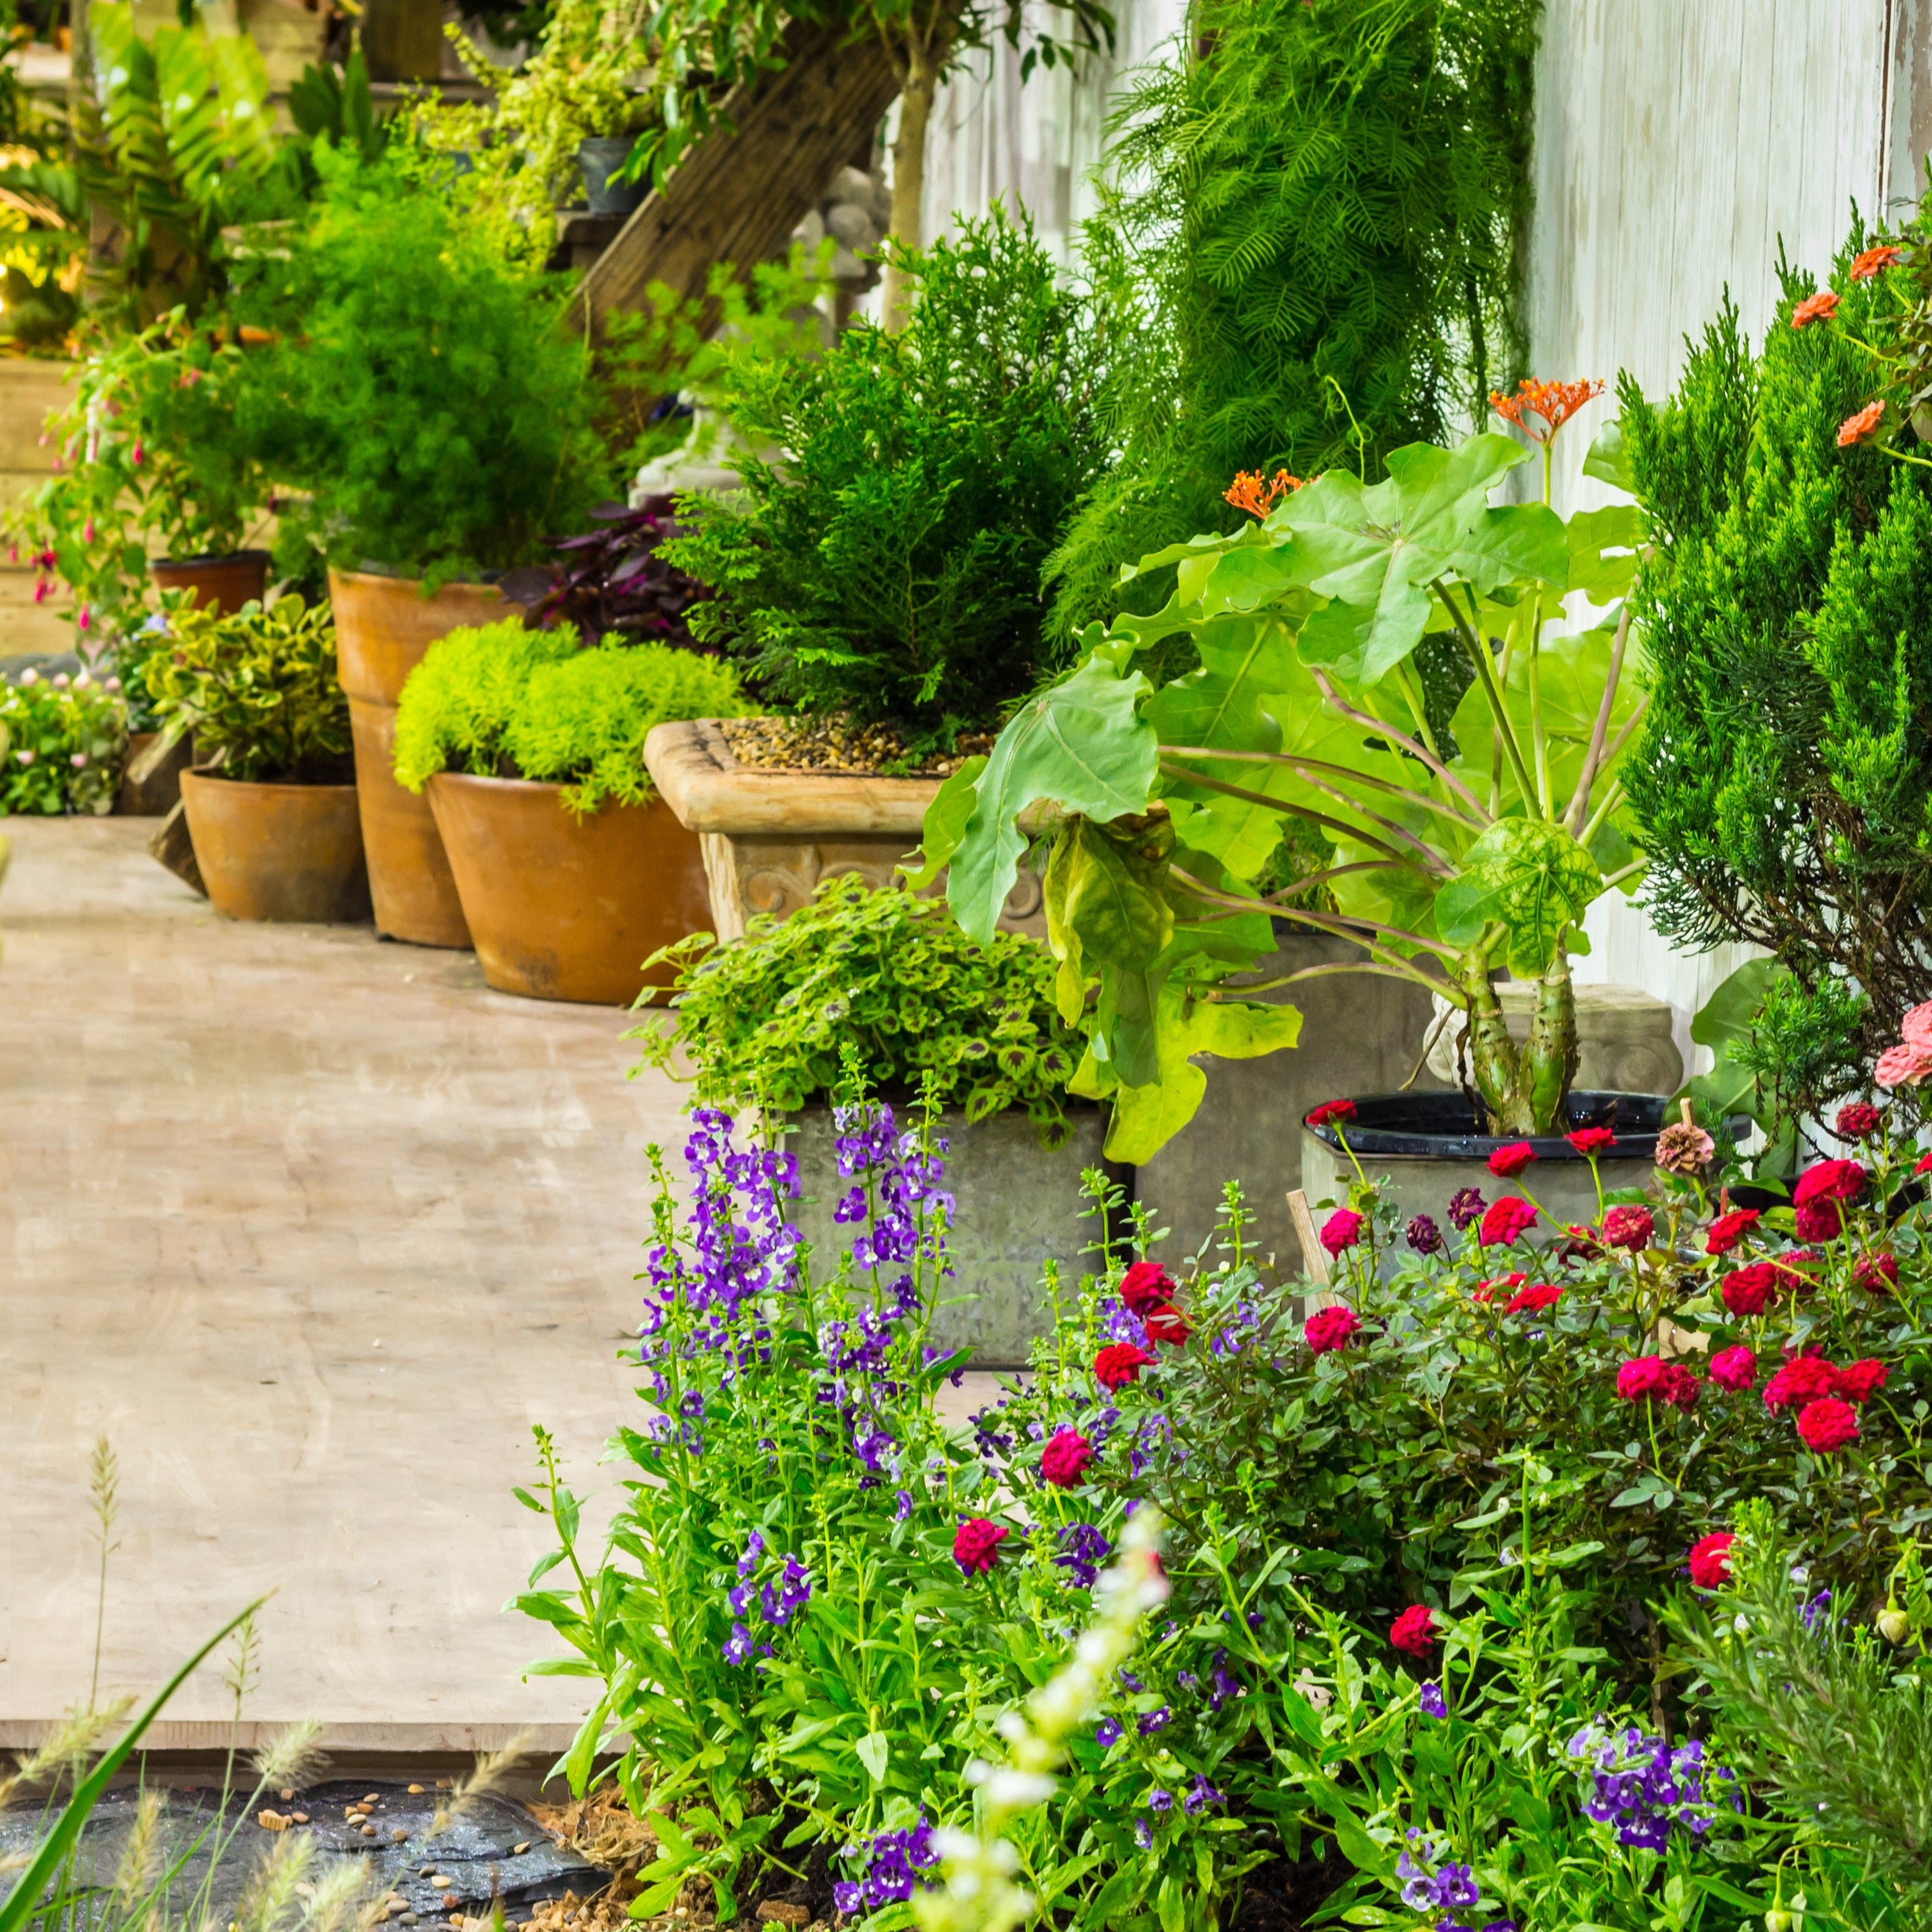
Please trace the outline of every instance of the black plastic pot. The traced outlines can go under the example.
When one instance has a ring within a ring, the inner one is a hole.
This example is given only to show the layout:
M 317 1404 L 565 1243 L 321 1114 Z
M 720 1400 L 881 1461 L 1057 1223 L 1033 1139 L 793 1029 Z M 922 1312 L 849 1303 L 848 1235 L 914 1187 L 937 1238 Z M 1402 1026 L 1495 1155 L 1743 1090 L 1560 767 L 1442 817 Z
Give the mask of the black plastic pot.
M 1355 1114 L 1340 1131 L 1332 1124 L 1304 1126 L 1338 1150 L 1345 1132 L 1348 1145 L 1358 1155 L 1486 1162 L 1492 1151 L 1526 1138 L 1484 1132 L 1468 1096 L 1456 1091 L 1414 1091 L 1354 1096 Z M 1666 1098 L 1656 1095 L 1574 1091 L 1568 1096 L 1568 1132 L 1589 1126 L 1610 1127 L 1617 1134 L 1616 1144 L 1599 1159 L 1652 1160 L 1658 1134 L 1665 1124 Z M 1527 1137 L 1541 1160 L 1583 1160 L 1562 1136 Z
M 643 180 L 612 186 L 610 178 L 622 168 L 636 144 L 634 135 L 588 136 L 581 142 L 577 154 L 589 212 L 592 215 L 628 216 L 641 204 L 650 184 Z

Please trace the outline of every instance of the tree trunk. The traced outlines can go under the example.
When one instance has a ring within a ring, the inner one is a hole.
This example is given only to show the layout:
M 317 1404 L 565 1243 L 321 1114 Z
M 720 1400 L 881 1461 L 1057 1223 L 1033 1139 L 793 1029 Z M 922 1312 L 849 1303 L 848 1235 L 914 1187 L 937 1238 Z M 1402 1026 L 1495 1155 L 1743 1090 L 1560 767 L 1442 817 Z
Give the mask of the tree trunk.
M 891 235 L 902 248 L 916 251 L 923 245 L 922 204 L 928 132 L 938 85 L 938 67 L 929 50 L 915 44 L 908 46 L 908 66 L 901 92 L 901 116 L 892 151 L 893 164 L 891 199 Z M 885 327 L 896 333 L 910 319 L 914 296 L 911 280 L 896 260 L 888 260 L 884 277 L 884 309 Z

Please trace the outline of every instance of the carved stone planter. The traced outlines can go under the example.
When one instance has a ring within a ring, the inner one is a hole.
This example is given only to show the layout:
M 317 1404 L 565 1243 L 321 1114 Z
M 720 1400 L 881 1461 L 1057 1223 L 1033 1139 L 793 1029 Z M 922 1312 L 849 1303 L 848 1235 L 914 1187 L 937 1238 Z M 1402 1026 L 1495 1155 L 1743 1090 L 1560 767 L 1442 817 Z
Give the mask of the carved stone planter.
M 644 760 L 653 781 L 682 824 L 700 835 L 715 933 L 722 942 L 741 938 L 750 916 L 766 912 L 784 919 L 809 900 L 821 879 L 854 872 L 875 887 L 892 883 L 898 862 L 919 848 L 925 812 L 941 781 L 756 768 L 740 764 L 714 720 L 659 724 L 646 738 Z M 1042 938 L 1045 931 L 1040 883 L 1023 870 L 1000 922 L 1003 928 Z

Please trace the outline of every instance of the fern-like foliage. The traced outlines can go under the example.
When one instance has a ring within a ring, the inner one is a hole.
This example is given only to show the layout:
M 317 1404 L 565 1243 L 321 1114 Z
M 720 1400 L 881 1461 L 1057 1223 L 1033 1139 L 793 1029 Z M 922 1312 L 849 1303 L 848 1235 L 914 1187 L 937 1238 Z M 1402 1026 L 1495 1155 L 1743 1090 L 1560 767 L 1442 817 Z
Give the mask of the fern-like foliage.
M 1193 0 L 1184 38 L 1165 63 L 1145 70 L 1124 95 L 1112 122 L 1114 188 L 1087 236 L 1087 264 L 1118 343 L 1106 408 L 1121 462 L 1090 494 L 1052 563 L 1059 586 L 1052 627 L 1062 640 L 1115 608 L 1118 566 L 1166 543 L 1233 523 L 1220 494 L 1237 470 L 1283 467 L 1304 476 L 1340 461 L 1377 476 L 1388 450 L 1480 418 L 1486 392 L 1514 378 L 1522 348 L 1515 306 L 1528 193 L 1531 83 L 1540 0 Z

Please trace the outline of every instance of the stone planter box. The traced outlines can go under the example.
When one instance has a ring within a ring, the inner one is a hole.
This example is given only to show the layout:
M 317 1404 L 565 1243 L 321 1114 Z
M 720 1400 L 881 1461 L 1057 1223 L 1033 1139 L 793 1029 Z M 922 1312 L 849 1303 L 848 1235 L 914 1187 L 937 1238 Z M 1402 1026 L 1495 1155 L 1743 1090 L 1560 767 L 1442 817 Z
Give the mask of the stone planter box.
M 1076 1110 L 1073 1138 L 1056 1153 L 1043 1150 L 1032 1122 L 1012 1110 L 970 1126 L 960 1108 L 946 1109 L 936 1131 L 946 1142 L 946 1183 L 957 1204 L 947 1244 L 956 1274 L 946 1292 L 962 1298 L 934 1316 L 929 1340 L 944 1350 L 970 1348 L 975 1367 L 1016 1367 L 1027 1361 L 1029 1342 L 1053 1326 L 1040 1287 L 1046 1260 L 1056 1261 L 1065 1294 L 1076 1294 L 1082 1268 L 1092 1270 L 1096 1258 L 1080 1251 L 1097 1238 L 1097 1223 L 1082 1216 L 1081 1176 L 1084 1168 L 1102 1164 L 1106 1116 L 1096 1107 Z M 790 1218 L 813 1248 L 813 1279 L 830 1279 L 860 1226 L 835 1222 L 833 1208 L 852 1184 L 838 1175 L 830 1108 L 818 1105 L 787 1119 L 784 1145 L 798 1156 L 801 1195 Z
M 654 783 L 683 825 L 699 834 L 710 891 L 714 933 L 722 942 L 740 938 L 751 916 L 768 913 L 783 919 L 808 901 L 821 879 L 854 872 L 875 888 L 893 883 L 898 864 L 920 847 L 924 814 L 941 781 L 749 767 L 737 761 L 715 720 L 659 724 L 646 738 L 644 759 Z M 1000 922 L 1003 928 L 1044 937 L 1040 881 L 1023 869 Z

